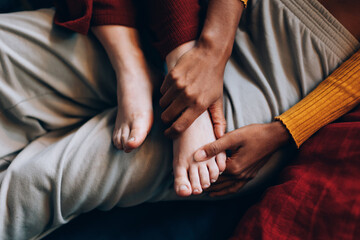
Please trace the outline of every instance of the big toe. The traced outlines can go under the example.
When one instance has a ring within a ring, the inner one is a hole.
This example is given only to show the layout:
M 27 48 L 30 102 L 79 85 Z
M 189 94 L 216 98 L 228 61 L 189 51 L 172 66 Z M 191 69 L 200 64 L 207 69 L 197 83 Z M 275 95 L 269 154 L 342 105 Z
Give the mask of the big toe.
M 123 150 L 123 144 L 122 146 L 121 136 L 122 132 L 121 129 L 114 129 L 113 136 L 113 143 L 116 148 L 120 150 Z
M 147 135 L 147 131 L 145 131 L 142 129 L 132 129 L 129 136 L 128 140 L 126 142 L 126 151 L 130 151 L 134 149 L 139 147 L 144 141 Z
M 174 188 L 176 192 L 178 195 L 183 197 L 190 196 L 192 192 L 191 186 L 187 176 L 187 172 L 185 168 L 182 168 L 178 167 L 180 168 L 175 169 L 174 174 L 175 175 Z

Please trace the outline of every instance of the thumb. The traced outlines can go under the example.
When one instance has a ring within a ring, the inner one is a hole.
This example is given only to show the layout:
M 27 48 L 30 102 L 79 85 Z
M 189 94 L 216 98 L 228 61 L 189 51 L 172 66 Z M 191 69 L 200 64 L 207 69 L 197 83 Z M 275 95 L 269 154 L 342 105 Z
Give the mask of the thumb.
M 195 161 L 203 161 L 207 160 L 228 149 L 233 149 L 234 147 L 238 147 L 238 142 L 236 130 L 233 131 L 226 134 L 222 137 L 213 142 L 206 145 L 202 147 L 195 152 L 194 157 Z
M 209 112 L 213 123 L 215 136 L 218 138 L 222 137 L 225 133 L 226 126 L 226 122 L 223 111 L 223 98 L 221 97 L 213 103 L 209 108 Z

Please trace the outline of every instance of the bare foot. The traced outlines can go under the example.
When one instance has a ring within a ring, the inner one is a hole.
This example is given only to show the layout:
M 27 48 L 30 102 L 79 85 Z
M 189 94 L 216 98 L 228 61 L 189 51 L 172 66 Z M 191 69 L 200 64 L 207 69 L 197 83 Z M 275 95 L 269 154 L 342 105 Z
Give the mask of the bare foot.
M 216 140 L 212 123 L 208 112 L 206 111 L 196 119 L 188 129 L 180 135 L 180 137 L 174 140 L 173 147 L 174 158 L 173 165 L 175 181 L 174 182 L 174 187 L 177 194 L 184 197 L 193 194 L 201 194 L 203 190 L 207 188 L 218 179 L 219 174 L 225 170 L 226 164 L 226 156 L 224 152 L 215 157 L 204 162 L 195 162 L 193 155 L 198 148 Z M 183 55 L 194 47 L 196 43 L 195 41 L 190 41 L 180 46 L 171 52 L 166 58 L 167 65 L 169 71 L 175 66 L 177 62 Z
M 174 140 L 173 151 L 174 149 L 174 159 L 173 164 L 175 181 L 174 182 L 174 186 L 176 193 L 180 196 L 188 196 L 192 194 L 201 194 L 203 190 L 207 188 L 218 179 L 219 173 L 219 169 L 215 157 L 203 162 L 196 162 L 194 159 L 194 152 L 200 147 L 208 143 L 215 141 L 215 137 L 211 120 L 207 111 L 206 111 L 196 119 L 194 123 L 183 133 L 182 133 L 178 139 Z M 225 154 L 216 156 L 216 158 L 226 158 Z
M 133 70 L 122 72 L 118 75 L 118 85 L 117 89 L 118 103 L 118 109 L 115 126 L 113 133 L 113 144 L 119 149 L 129 152 L 138 147 L 142 144 L 150 130 L 153 122 L 152 93 L 153 86 L 150 72 L 145 62 L 142 66 L 134 66 Z

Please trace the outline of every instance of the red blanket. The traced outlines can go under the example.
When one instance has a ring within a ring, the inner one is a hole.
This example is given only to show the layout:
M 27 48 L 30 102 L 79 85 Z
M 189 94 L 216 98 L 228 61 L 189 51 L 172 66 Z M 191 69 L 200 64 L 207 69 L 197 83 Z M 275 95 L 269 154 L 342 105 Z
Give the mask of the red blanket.
M 338 121 L 323 128 L 303 145 L 296 160 L 283 170 L 277 185 L 268 189 L 260 201 L 248 210 L 240 222 L 232 239 L 310 239 L 360 239 L 360 105 L 355 110 L 343 117 Z

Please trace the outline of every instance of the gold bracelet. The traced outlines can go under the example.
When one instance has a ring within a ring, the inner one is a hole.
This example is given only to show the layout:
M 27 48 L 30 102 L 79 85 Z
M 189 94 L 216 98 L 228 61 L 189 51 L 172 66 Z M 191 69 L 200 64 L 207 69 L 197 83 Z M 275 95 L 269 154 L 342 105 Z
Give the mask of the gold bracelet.
M 244 5 L 245 9 L 247 6 L 247 4 L 248 0 L 240 0 Z

